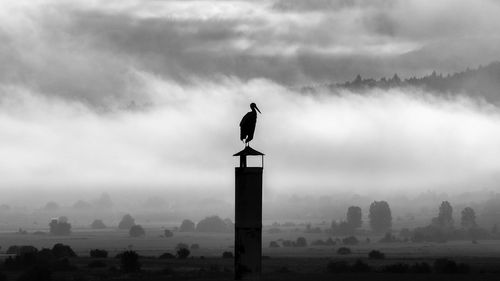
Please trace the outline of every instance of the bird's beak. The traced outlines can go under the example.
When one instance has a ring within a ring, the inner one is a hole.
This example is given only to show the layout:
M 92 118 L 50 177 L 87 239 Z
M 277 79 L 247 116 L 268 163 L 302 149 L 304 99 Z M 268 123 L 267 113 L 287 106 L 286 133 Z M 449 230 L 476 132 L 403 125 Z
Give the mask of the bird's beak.
M 261 115 L 261 113 L 257 106 L 255 106 L 255 108 Z

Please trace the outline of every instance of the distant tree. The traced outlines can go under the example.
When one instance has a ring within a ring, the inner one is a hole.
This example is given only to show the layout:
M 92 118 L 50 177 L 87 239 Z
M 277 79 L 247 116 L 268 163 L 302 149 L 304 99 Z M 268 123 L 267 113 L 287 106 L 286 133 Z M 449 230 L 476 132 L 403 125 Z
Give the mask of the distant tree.
M 91 228 L 94 229 L 105 229 L 106 227 L 106 226 L 103 222 L 102 220 L 98 219 L 94 220 L 91 224 Z
M 195 243 L 191 245 L 190 249 L 193 250 L 198 250 L 200 248 L 199 244 Z
M 440 206 L 439 208 L 439 212 L 438 217 L 437 217 L 432 220 L 432 224 L 443 228 L 453 228 L 454 223 L 452 213 L 453 215 L 453 209 L 451 205 L 448 201 L 443 201 Z
M 165 229 L 164 232 L 164 236 L 168 238 L 171 237 L 175 236 L 174 235 L 172 231 L 168 229 Z
M 230 230 L 227 225 L 220 217 L 216 216 L 209 216 L 211 217 L 207 217 L 199 222 L 196 226 L 196 231 L 199 232 L 214 232 L 219 233 L 226 232 L 230 232 Z
M 61 243 L 58 243 L 53 246 L 52 250 L 51 250 L 53 255 L 57 258 L 69 258 L 76 257 L 77 255 L 69 245 L 65 245 Z
M 135 251 L 129 250 L 120 254 L 121 269 L 126 272 L 135 272 L 140 271 L 141 267 L 141 265 L 139 262 L 139 256 Z
M 298 237 L 295 244 L 296 247 L 305 247 L 307 246 L 307 242 L 305 238 L 303 237 Z
M 55 211 L 59 209 L 59 205 L 55 202 L 52 201 L 48 202 L 47 202 L 43 209 L 46 211 Z
M 104 209 L 108 209 L 112 207 L 113 205 L 113 203 L 109 194 L 107 193 L 102 193 L 100 197 L 94 203 L 94 205 L 98 208 Z M 127 227 L 126 229 L 128 229 Z
M 53 235 L 70 235 L 71 233 L 71 224 L 67 222 L 67 218 L 65 217 L 61 217 L 57 219 L 52 219 L 50 223 L 49 222 L 50 232 Z
M 100 249 L 91 249 L 89 253 L 91 258 L 107 258 L 108 256 L 108 252 L 106 250 Z
M 354 229 L 361 227 L 362 223 L 362 211 L 360 207 L 356 206 L 351 206 L 350 208 L 349 206 L 346 216 L 346 221 L 349 226 Z
M 375 232 L 379 233 L 386 232 L 391 228 L 392 224 L 392 218 L 391 211 L 389 205 L 386 201 L 375 201 L 370 205 L 369 216 L 369 220 L 371 229 Z
M 130 214 L 125 214 L 119 224 L 119 229 L 129 229 L 133 226 L 135 225 L 135 220 Z
M 278 243 L 275 241 L 270 241 L 269 247 L 272 248 L 278 248 L 280 247 Z
M 195 226 L 194 222 L 188 219 L 184 219 L 186 220 L 183 220 L 180 227 L 179 226 L 179 231 L 182 232 L 194 232 L 195 230 Z
M 337 254 L 342 255 L 348 255 L 352 253 L 350 252 L 352 252 L 350 248 L 346 247 L 341 247 L 337 250 Z
M 82 210 L 91 208 L 91 204 L 87 202 L 82 200 L 79 200 L 73 204 L 73 208 L 76 209 Z
M 135 225 L 131 227 L 129 231 L 129 235 L 132 237 L 140 237 L 145 236 L 145 231 L 141 225 Z
M 359 241 L 355 236 L 348 236 L 350 237 L 346 237 L 342 239 L 342 243 L 345 245 L 356 245 L 360 242 Z
M 233 259 L 234 257 L 233 253 L 229 251 L 224 251 L 222 255 L 222 258 L 227 259 Z
M 183 248 L 178 248 L 176 252 L 177 253 L 177 257 L 180 259 L 184 259 L 188 257 L 189 257 L 190 253 L 189 249 L 186 247 L 181 247 Z
M 469 207 L 467 207 L 463 209 L 461 213 L 461 225 L 463 228 L 468 229 L 474 228 L 477 226 L 476 222 L 476 218 L 475 211 L 471 208 Z

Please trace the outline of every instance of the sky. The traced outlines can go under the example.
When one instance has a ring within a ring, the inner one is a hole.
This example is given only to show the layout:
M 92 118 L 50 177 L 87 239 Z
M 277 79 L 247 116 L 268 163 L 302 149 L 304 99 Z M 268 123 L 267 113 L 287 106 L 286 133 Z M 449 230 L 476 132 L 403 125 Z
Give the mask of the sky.
M 8 193 L 53 191 L 154 190 L 233 194 L 235 160 L 230 156 L 244 147 L 238 139 L 238 123 L 253 101 L 261 108 L 253 147 L 266 153 L 265 188 L 269 194 L 284 192 L 325 193 L 347 190 L 361 192 L 416 192 L 428 190 L 459 191 L 487 188 L 498 190 L 500 144 L 500 111 L 496 106 L 464 96 L 438 97 L 419 89 L 376 90 L 363 94 L 343 90 L 335 93 L 322 92 L 314 96 L 297 93 L 294 89 L 299 86 L 351 80 L 359 73 L 364 77 L 378 78 L 396 73 L 403 77 L 428 74 L 433 71 L 448 73 L 499 60 L 500 2 L 491 0 L 422 0 L 214 1 L 176 1 L 18 0 L 0 2 L 0 164 L 0 188 Z

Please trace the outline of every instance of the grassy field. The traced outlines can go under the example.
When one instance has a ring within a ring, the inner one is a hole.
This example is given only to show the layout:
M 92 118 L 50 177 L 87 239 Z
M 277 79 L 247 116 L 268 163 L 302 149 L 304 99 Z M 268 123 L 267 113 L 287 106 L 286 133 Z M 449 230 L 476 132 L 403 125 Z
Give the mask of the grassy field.
M 294 230 L 275 234 L 263 234 L 263 280 L 440 280 L 500 280 L 500 241 L 455 241 L 444 243 L 414 243 L 408 242 L 390 243 L 366 242 L 366 236 L 359 237 L 360 244 L 348 247 L 352 250 L 352 254 L 346 256 L 337 254 L 337 249 L 343 245 L 269 248 L 269 242 L 283 239 L 294 240 L 301 236 L 306 238 L 309 243 L 315 240 L 330 238 L 326 233 L 313 234 Z M 38 248 L 50 248 L 56 243 L 62 243 L 71 246 L 79 257 L 69 260 L 79 269 L 74 272 L 54 272 L 53 277 L 60 280 L 73 280 L 77 277 L 81 280 L 166 280 L 206 280 L 233 280 L 233 259 L 221 259 L 222 251 L 233 251 L 233 233 L 183 233 L 175 232 L 173 237 L 168 238 L 162 237 L 163 229 L 146 229 L 147 236 L 139 238 L 129 238 L 128 231 L 112 229 L 98 230 L 76 229 L 71 236 L 60 236 L 7 233 L 0 234 L 1 255 L 6 256 L 6 249 L 12 245 L 32 245 Z M 357 259 L 361 259 L 376 270 L 388 264 L 426 262 L 432 265 L 435 259 L 442 257 L 451 258 L 456 261 L 465 263 L 471 267 L 470 273 L 457 275 L 435 274 L 391 274 L 378 272 L 366 273 L 328 273 L 327 264 L 332 261 L 346 261 L 353 264 Z M 116 254 L 128 249 L 132 249 L 141 255 L 142 273 L 124 274 L 120 270 L 119 259 L 113 258 Z M 190 258 L 182 260 L 176 259 L 161 260 L 156 257 L 166 252 L 174 254 L 177 243 L 199 244 L 200 248 L 192 250 Z M 89 251 L 97 248 L 109 251 L 110 257 L 102 260 L 106 265 L 102 268 L 89 268 L 88 264 L 95 260 L 89 257 Z M 369 260 L 368 253 L 372 250 L 379 250 L 386 254 L 386 260 Z M 6 272 L 9 279 L 15 280 L 21 272 Z M 370 241 L 378 241 L 380 237 L 371 235 Z

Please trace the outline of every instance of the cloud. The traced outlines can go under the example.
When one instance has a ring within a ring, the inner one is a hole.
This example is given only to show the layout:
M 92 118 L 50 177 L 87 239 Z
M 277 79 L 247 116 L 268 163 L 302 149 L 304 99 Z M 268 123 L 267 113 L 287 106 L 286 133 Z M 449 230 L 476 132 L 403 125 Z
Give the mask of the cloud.
M 339 1 L 278 1 L 105 1 L 64 1 L 60 0 L 20 1 L 0 3 L 0 127 L 2 131 L 0 142 L 0 185 L 15 188 L 53 188 L 142 187 L 199 190 L 232 190 L 234 159 L 230 156 L 242 147 L 237 139 L 238 121 L 254 100 L 261 109 L 255 146 L 267 153 L 266 184 L 270 189 L 282 191 L 306 189 L 310 191 L 396 189 L 414 190 L 437 186 L 451 190 L 494 185 L 498 171 L 496 162 L 500 135 L 497 108 L 490 108 L 465 98 L 443 99 L 418 90 L 374 91 L 363 95 L 347 92 L 303 96 L 287 86 L 350 79 L 359 73 L 366 77 L 391 76 L 395 72 L 405 75 L 416 75 L 433 70 L 452 71 L 496 59 L 500 38 L 494 35 L 499 25 L 496 15 L 500 8 L 494 1 Z
M 263 110 L 259 118 L 254 147 L 266 153 L 265 187 L 276 192 L 313 192 L 326 193 L 353 190 L 366 192 L 396 190 L 414 191 L 438 187 L 442 190 L 455 191 L 494 186 L 499 169 L 497 160 L 500 137 L 500 121 L 497 108 L 485 108 L 465 98 L 452 100 L 440 99 L 422 92 L 378 91 L 366 95 L 344 92 L 338 94 L 324 93 L 317 96 L 300 95 L 268 80 L 254 80 L 243 82 L 237 79 L 224 79 L 216 82 L 201 80 L 188 86 L 165 80 L 149 73 L 138 73 L 145 85 L 143 90 L 153 96 L 154 106 L 135 111 L 121 110 L 104 114 L 96 112 L 82 103 L 44 97 L 21 88 L 3 88 L 1 110 L 0 171 L 3 175 L 0 184 L 18 190 L 37 188 L 62 189 L 72 186 L 76 189 L 115 188 L 143 188 L 198 191 L 231 192 L 233 183 L 233 168 L 237 161 L 230 156 L 242 147 L 238 140 L 238 122 L 252 100 Z

